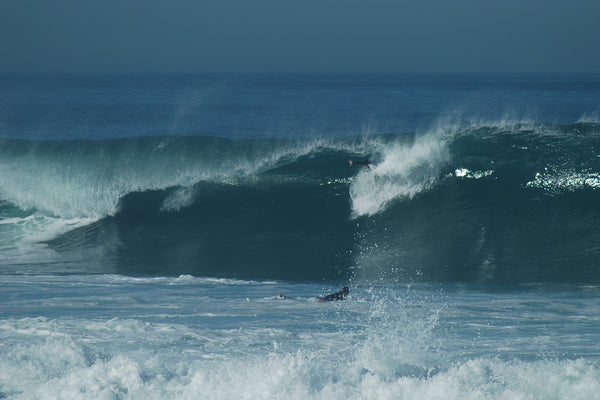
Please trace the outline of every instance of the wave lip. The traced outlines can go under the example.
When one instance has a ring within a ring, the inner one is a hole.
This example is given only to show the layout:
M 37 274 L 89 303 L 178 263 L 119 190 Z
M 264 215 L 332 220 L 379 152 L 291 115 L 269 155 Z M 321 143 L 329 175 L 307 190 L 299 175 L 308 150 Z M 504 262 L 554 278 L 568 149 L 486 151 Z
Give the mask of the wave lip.
M 117 214 L 119 201 L 128 193 L 161 190 L 174 187 L 190 187 L 201 182 L 216 182 L 255 175 L 311 153 L 322 144 L 318 141 L 266 140 L 233 140 L 205 137 L 143 137 L 114 140 L 40 141 L 6 140 L 0 142 L 0 167 L 4 173 L 0 177 L 0 197 L 22 209 L 33 209 L 63 218 L 90 218 L 96 220 Z M 166 204 L 165 209 L 176 208 L 191 203 L 180 194 L 179 199 Z
M 385 210 L 392 201 L 405 198 L 410 199 L 419 193 L 434 186 L 438 180 L 443 167 L 450 157 L 446 139 L 439 134 L 430 133 L 416 138 L 413 143 L 380 144 L 381 160 L 369 170 L 364 170 L 359 173 L 351 184 L 349 192 L 352 204 L 353 217 L 370 216 L 377 214 Z

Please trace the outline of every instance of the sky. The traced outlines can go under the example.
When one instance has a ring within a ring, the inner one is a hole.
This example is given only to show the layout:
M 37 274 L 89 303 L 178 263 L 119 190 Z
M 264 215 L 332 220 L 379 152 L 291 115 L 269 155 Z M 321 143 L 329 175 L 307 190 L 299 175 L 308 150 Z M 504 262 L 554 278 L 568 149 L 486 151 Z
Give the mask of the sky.
M 590 0 L 301 0 L 1 0 L 0 5 L 0 73 L 146 73 L 159 72 L 216 73 L 223 72 L 344 73 L 367 72 L 402 73 L 562 73 L 583 72 L 600 73 L 600 0 Z

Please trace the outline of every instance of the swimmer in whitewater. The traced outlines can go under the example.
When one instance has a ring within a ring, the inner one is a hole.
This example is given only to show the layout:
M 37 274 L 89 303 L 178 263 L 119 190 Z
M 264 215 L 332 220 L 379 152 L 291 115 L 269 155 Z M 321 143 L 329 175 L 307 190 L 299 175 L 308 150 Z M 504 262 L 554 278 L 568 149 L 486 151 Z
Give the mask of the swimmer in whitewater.
M 319 302 L 345 300 L 349 293 L 349 287 L 345 286 L 341 288 L 341 290 L 335 293 L 330 294 L 324 297 L 318 299 Z
M 357 165 L 361 165 L 369 169 L 369 170 L 371 169 L 370 166 L 371 162 L 368 160 L 360 161 L 356 161 L 350 160 L 349 163 L 350 166 Z

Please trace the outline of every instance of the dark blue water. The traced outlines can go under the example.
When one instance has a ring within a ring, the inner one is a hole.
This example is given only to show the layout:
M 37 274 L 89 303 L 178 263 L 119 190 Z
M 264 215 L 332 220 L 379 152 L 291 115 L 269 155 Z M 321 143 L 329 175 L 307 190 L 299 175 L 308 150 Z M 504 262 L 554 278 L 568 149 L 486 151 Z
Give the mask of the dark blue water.
M 600 392 L 599 354 L 597 349 L 600 227 L 600 75 L 488 75 L 241 75 L 163 76 L 0 76 L 0 398 L 21 399 L 153 398 L 352 399 L 438 398 L 443 399 L 591 399 Z M 350 286 L 350 296 L 343 302 L 318 302 L 316 298 L 338 290 L 341 285 Z M 350 166 L 348 160 L 371 160 L 370 167 Z
M 7 272 L 41 271 L 260 278 L 303 280 L 343 280 L 355 277 L 396 281 L 441 281 L 598 282 L 600 157 L 598 116 L 600 80 L 597 76 L 326 76 L 240 76 L 2 77 L 0 212 L 3 267 Z M 348 159 L 371 159 L 371 169 L 348 166 Z
M 439 123 L 486 123 L 502 121 L 525 121 L 566 124 L 589 119 L 597 123 L 600 80 L 598 75 L 345 75 L 198 75 L 176 76 L 161 75 L 139 76 L 5 76 L 0 76 L 0 136 L 6 138 L 70 139 L 74 138 L 93 139 L 165 135 L 196 135 L 241 138 L 282 137 L 321 137 L 426 131 Z

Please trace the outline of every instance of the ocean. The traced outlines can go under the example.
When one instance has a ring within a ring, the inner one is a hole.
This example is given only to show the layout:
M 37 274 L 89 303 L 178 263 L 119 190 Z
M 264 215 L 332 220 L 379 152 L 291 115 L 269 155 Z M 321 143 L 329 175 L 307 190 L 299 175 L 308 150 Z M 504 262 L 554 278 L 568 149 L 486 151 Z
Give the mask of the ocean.
M 0 75 L 0 399 L 600 399 L 600 75 L 243 74 L 231 75 Z M 351 288 L 345 301 L 321 302 L 317 299 L 344 287 Z M 350 165 L 349 160 L 370 162 L 370 166 Z

